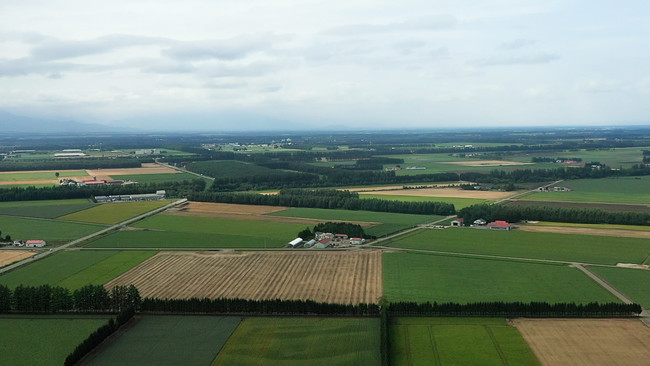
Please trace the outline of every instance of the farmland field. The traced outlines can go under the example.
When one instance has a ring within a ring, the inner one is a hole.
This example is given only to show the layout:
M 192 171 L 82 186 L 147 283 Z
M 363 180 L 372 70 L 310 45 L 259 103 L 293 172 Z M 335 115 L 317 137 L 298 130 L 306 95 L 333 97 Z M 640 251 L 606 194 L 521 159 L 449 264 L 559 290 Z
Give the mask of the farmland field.
M 535 356 L 516 328 L 508 325 L 505 319 L 489 318 L 433 318 L 420 317 L 416 318 L 394 318 L 390 327 L 391 347 L 391 365 L 436 365 L 440 366 L 451 365 L 527 365 L 534 366 L 539 364 Z
M 156 215 L 135 224 L 133 230 L 123 230 L 90 242 L 86 246 L 90 247 L 125 248 L 168 248 L 178 247 L 195 248 L 211 248 L 215 247 L 232 248 L 246 248 L 283 247 L 301 231 L 307 224 L 283 223 L 204 217 L 169 215 Z
M 0 333 L 5 341 L 0 342 L 0 365 L 32 365 L 57 366 L 62 365 L 65 359 L 81 341 L 85 339 L 94 331 L 107 322 L 109 316 L 70 316 L 64 315 L 48 316 L 36 315 L 24 316 L 0 315 Z
M 305 208 L 293 208 L 286 210 L 268 214 L 267 215 L 312 218 L 326 220 L 344 220 L 374 222 L 379 222 L 383 224 L 374 226 L 365 230 L 367 234 L 371 235 L 380 236 L 415 226 L 419 224 L 431 222 L 442 218 L 443 216 L 406 214 L 365 211 L 358 211 L 331 209 Z
M 213 362 L 211 366 L 254 365 L 309 365 L 313 366 L 346 365 L 380 365 L 379 342 L 379 320 L 375 318 L 246 318 L 236 330 Z
M 203 179 L 193 174 L 185 173 L 178 172 L 176 173 L 145 174 L 121 175 L 112 175 L 111 178 L 119 180 L 127 180 L 136 181 L 140 183 L 149 183 L 172 182 L 191 181 L 197 179 Z
M 0 185 L 6 183 L 12 184 L 11 183 L 31 181 L 51 181 L 55 183 L 62 178 L 87 177 L 88 173 L 83 170 L 63 170 L 57 171 L 53 170 L 51 171 L 26 171 L 4 172 L 0 172 Z M 58 179 L 54 173 L 59 172 L 59 177 Z
M 51 219 L 93 207 L 97 205 L 86 199 L 71 199 L 69 200 L 53 200 L 31 201 L 16 201 L 0 202 L 0 215 L 21 216 L 28 217 L 49 218 Z
M 184 365 L 206 366 L 210 364 L 239 324 L 242 318 L 236 317 L 198 316 L 144 316 L 137 318 L 133 327 L 109 344 L 95 357 L 89 361 L 88 365 Z
M 600 302 L 616 302 L 615 298 L 578 270 L 567 266 L 482 259 L 466 258 L 409 253 L 384 253 L 383 259 L 384 295 L 388 301 L 411 301 L 422 302 L 429 301 L 466 303 L 488 301 L 521 302 L 544 301 L 551 303 L 558 302 L 567 302 L 586 303 L 595 301 Z
M 524 196 L 521 198 L 530 201 L 555 201 L 578 202 L 614 203 L 625 204 L 650 204 L 650 177 L 644 176 L 642 177 L 627 177 L 595 179 L 569 180 L 561 182 L 557 185 L 571 187 L 573 191 L 565 192 L 536 192 Z
M 558 260 L 562 261 L 606 264 L 615 264 L 620 262 L 631 263 L 641 263 L 650 252 L 650 243 L 647 239 L 601 236 L 550 233 L 543 232 L 506 231 L 464 228 L 449 228 L 444 230 L 436 230 L 424 229 L 400 237 L 385 245 L 398 248 L 417 249 L 450 252 L 495 255 L 502 256 Z
M 27 250 L 0 250 L 0 267 L 7 265 L 12 263 L 32 256 L 36 254 L 36 252 Z
M 487 191 L 479 190 L 467 190 L 451 187 L 446 188 L 433 188 L 411 189 L 403 189 L 380 191 L 373 191 L 372 194 L 379 196 L 402 196 L 411 197 L 415 196 L 420 197 L 429 197 L 439 199 L 447 198 L 448 199 L 452 198 L 471 199 L 477 201 L 494 200 L 507 198 L 519 192 L 497 191 L 491 190 Z M 359 195 L 366 195 L 362 191 Z M 383 197 L 375 197 L 380 199 Z
M 510 200 L 502 203 L 509 206 L 545 206 L 557 208 L 590 209 L 597 209 L 612 212 L 650 212 L 650 206 L 639 204 L 624 204 L 602 203 L 575 202 L 541 201 L 534 201 L 522 200 L 516 199 L 518 200 Z
M 370 199 L 372 198 L 386 200 L 393 200 L 409 202 L 442 202 L 454 204 L 454 205 L 457 210 L 468 206 L 485 202 L 485 199 L 466 198 L 454 197 L 442 197 L 428 196 L 406 195 L 392 195 L 388 194 L 366 193 L 360 193 L 360 198 L 365 199 Z
M 581 366 L 602 365 L 615 365 L 646 366 L 650 357 L 650 329 L 637 319 L 514 319 L 513 323 L 519 330 L 543 366 L 568 365 Z
M 589 269 L 608 282 L 617 289 L 637 303 L 641 305 L 645 308 L 650 308 L 650 270 L 623 268 L 617 268 L 590 266 Z
M 166 200 L 160 200 L 158 201 L 124 202 L 103 204 L 86 210 L 75 212 L 75 213 L 59 217 L 59 219 L 64 220 L 106 224 L 115 224 L 129 219 L 169 204 L 172 201 Z
M 216 160 L 214 161 L 203 161 L 193 162 L 187 165 L 187 170 L 208 176 L 220 179 L 234 179 L 257 176 L 271 177 L 277 175 L 293 173 L 289 171 L 277 169 L 272 169 L 251 163 L 229 160 Z M 293 172 L 296 176 L 298 178 L 301 174 Z
M 4 235 L 9 234 L 14 239 L 20 239 L 24 240 L 33 239 L 42 239 L 47 241 L 49 245 L 57 244 L 85 236 L 105 228 L 99 225 L 84 223 L 75 223 L 33 218 L 5 216 L 0 216 L 0 226 Z
M 14 288 L 21 284 L 35 286 L 46 284 L 65 287 L 73 290 L 88 284 L 103 284 L 122 274 L 139 263 L 156 254 L 154 251 L 130 251 L 126 252 L 110 251 L 64 251 L 52 255 L 1 275 L 0 283 L 9 287 Z
M 178 298 L 204 297 L 215 298 L 224 297 L 254 299 L 308 299 L 322 302 L 345 303 L 375 302 L 382 294 L 382 278 L 381 251 L 360 251 L 350 252 L 333 251 L 329 252 L 258 252 L 230 254 L 199 252 L 163 252 L 147 260 L 105 285 L 108 286 L 135 284 L 143 297 Z

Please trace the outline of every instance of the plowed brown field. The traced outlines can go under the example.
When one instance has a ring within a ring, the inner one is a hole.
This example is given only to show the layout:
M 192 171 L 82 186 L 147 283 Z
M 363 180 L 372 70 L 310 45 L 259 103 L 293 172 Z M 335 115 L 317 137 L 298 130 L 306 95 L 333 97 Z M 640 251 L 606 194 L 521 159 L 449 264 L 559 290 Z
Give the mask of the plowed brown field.
M 590 228 L 570 227 L 539 226 L 523 225 L 518 227 L 518 230 L 536 232 L 547 232 L 569 234 L 591 235 L 602 236 L 626 237 L 637 238 L 646 238 L 650 239 L 650 231 L 631 230 L 613 229 Z
M 383 293 L 382 280 L 382 263 L 380 251 L 363 250 L 351 252 L 249 252 L 234 254 L 199 252 L 162 252 L 152 257 L 106 284 L 107 289 L 117 285 L 135 285 L 143 297 L 153 297 L 179 299 L 195 297 L 217 298 L 221 297 L 253 299 L 294 299 L 336 303 L 375 303 Z
M 215 203 L 190 202 L 187 204 L 167 210 L 164 214 L 169 214 L 183 216 L 193 216 L 234 219 L 286 223 L 298 223 L 308 225 L 315 225 L 324 221 L 343 222 L 344 220 L 328 220 L 279 216 L 268 216 L 264 214 L 286 210 L 289 207 L 249 205 L 237 204 Z M 369 222 L 345 220 L 347 222 L 358 224 L 364 228 L 382 224 L 377 222 Z
M 542 365 L 571 365 L 575 366 L 612 365 L 633 365 L 644 366 L 650 363 L 650 328 L 646 327 L 641 321 L 629 319 L 517 319 L 512 322 L 519 330 L 532 349 Z
M 112 179 L 111 176 L 116 175 L 127 175 L 150 174 L 175 173 L 180 173 L 179 171 L 168 167 L 159 165 L 154 163 L 143 163 L 141 168 L 128 168 L 108 169 L 86 170 L 91 178 L 86 177 L 86 179 L 91 179 L 94 175 L 98 179 Z
M 0 253 L 0 267 L 7 265 L 22 259 L 30 257 L 36 254 L 35 252 L 26 250 L 2 250 Z

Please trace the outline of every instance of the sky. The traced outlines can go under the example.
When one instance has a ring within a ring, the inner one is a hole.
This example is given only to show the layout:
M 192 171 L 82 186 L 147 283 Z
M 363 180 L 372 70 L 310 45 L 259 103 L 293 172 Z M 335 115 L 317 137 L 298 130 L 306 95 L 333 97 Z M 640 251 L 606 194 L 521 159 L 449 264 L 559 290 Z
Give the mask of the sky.
M 460 128 L 464 127 L 609 125 L 650 124 L 650 1 L 521 0 L 453 1 L 423 0 L 386 1 L 382 0 L 187 0 L 183 1 L 5 0 L 0 2 L 0 110 L 27 116 L 163 130 L 332 129 Z

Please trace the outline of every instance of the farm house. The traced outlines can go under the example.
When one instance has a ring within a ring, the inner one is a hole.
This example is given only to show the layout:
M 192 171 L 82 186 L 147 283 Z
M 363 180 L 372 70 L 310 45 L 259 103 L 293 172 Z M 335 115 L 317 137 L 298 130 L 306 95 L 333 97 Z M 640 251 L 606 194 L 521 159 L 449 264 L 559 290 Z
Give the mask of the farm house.
M 42 240 L 28 240 L 25 242 L 25 246 L 28 247 L 43 247 L 47 245 L 46 241 Z
M 512 226 L 511 224 L 506 221 L 498 220 L 486 224 L 489 229 L 504 230 L 511 230 Z
M 457 219 L 451 222 L 451 226 L 459 226 L 457 227 L 463 226 L 463 218 L 457 218 Z

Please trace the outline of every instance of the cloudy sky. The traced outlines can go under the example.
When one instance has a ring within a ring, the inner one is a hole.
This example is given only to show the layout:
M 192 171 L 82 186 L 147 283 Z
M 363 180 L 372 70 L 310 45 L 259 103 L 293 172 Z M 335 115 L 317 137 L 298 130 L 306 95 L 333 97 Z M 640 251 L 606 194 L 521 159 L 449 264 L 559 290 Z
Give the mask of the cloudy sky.
M 192 0 L 180 1 L 0 0 L 0 110 L 22 115 L 162 129 L 384 128 L 421 127 L 650 124 L 650 4 L 647 0 L 614 2 L 606 0 L 498 0 L 494 1 L 382 0 Z

